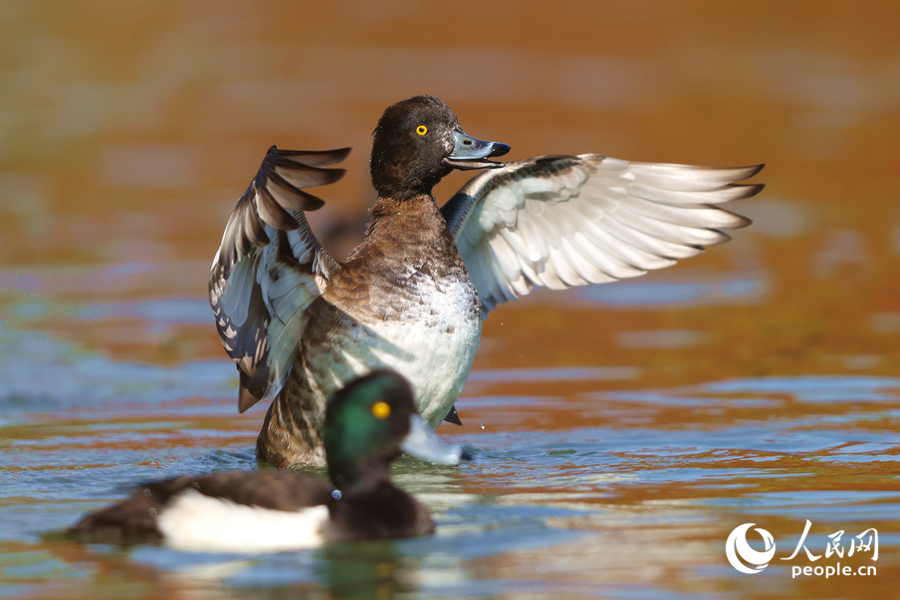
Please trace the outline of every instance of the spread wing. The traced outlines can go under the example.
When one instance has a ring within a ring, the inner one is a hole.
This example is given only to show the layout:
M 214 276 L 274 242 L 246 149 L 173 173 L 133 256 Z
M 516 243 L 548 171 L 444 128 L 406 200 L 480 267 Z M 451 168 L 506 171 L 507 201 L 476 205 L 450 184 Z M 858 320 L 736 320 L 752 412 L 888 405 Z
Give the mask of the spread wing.
M 720 230 L 744 227 L 751 222 L 716 205 L 756 195 L 764 185 L 741 185 L 733 183 L 750 178 L 764 166 L 722 168 L 628 162 L 591 153 L 575 156 L 547 156 L 512 162 L 472 178 L 442 209 L 470 276 L 480 296 L 485 314 L 500 304 L 528 294 L 535 285 L 559 289 L 632 277 L 673 264 L 679 259 L 700 254 L 706 246 L 723 243 L 731 238 Z
M 343 176 L 345 170 L 322 168 L 342 161 L 349 154 L 350 148 L 319 152 L 287 151 L 271 146 L 255 178 L 237 203 L 225 229 L 221 244 L 212 264 L 209 281 L 209 297 L 221 341 L 240 372 L 239 410 L 243 412 L 260 399 L 273 397 L 281 389 L 297 355 L 299 342 L 306 324 L 306 308 L 321 294 L 324 281 L 340 265 L 319 245 L 302 212 L 320 207 L 325 203 L 302 189 L 333 183 Z

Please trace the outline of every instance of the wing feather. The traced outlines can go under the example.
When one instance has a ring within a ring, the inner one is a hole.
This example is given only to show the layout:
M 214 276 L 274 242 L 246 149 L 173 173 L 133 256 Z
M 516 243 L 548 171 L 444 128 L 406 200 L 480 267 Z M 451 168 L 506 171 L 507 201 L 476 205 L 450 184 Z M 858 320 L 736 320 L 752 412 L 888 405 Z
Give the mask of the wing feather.
M 323 168 L 341 161 L 348 155 L 349 149 L 320 152 L 279 150 L 274 146 L 269 149 L 256 176 L 238 202 L 228 223 L 210 272 L 209 296 L 222 344 L 242 375 L 238 406 L 242 413 L 260 399 L 273 397 L 283 385 L 297 356 L 299 345 L 307 320 L 306 309 L 322 292 L 320 280 L 338 263 L 322 249 L 308 225 L 303 212 L 321 207 L 324 202 L 301 188 L 329 184 L 340 179 L 345 170 Z
M 536 285 L 559 289 L 638 276 L 649 270 L 667 267 L 680 260 L 703 252 L 705 247 L 726 242 L 731 238 L 721 230 L 745 227 L 751 221 L 717 205 L 754 196 L 764 187 L 760 184 L 737 184 L 759 172 L 763 166 L 720 168 L 667 164 L 635 163 L 593 154 L 575 156 L 555 155 L 513 162 L 472 178 L 442 209 L 487 314 L 498 304 L 529 293 Z

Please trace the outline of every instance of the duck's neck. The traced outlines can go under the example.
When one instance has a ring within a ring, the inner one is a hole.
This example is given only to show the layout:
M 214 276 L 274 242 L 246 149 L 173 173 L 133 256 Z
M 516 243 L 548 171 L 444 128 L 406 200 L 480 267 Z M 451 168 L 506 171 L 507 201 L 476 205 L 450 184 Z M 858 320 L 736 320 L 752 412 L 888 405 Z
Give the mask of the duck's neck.
M 411 267 L 419 268 L 428 261 L 454 265 L 459 259 L 455 241 L 449 231 L 445 220 L 431 195 L 422 194 L 409 199 L 400 200 L 390 197 L 380 197 L 371 211 L 373 218 L 368 224 L 365 240 L 352 258 L 366 256 L 369 260 L 377 262 L 381 260 L 401 261 Z
M 328 458 L 328 464 L 329 476 L 335 487 L 343 493 L 358 492 L 368 489 L 373 489 L 385 482 L 389 482 L 389 460 L 382 456 L 373 456 L 359 455 L 351 457 L 337 457 L 329 453 Z
M 436 205 L 434 197 L 429 193 L 422 193 L 413 195 L 409 197 L 401 197 L 380 195 L 370 212 L 376 219 L 384 217 L 393 217 L 414 214 L 420 211 L 428 212 L 432 208 L 436 210 Z

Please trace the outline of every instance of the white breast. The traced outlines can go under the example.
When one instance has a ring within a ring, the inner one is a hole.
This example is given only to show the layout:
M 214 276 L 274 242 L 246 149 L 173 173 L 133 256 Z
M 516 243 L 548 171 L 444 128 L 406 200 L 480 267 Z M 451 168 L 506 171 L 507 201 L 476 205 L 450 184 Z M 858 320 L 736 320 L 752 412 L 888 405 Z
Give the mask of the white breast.
M 473 309 L 475 290 L 468 281 L 442 282 L 438 285 L 430 279 L 416 288 L 421 302 L 413 302 L 406 306 L 401 320 L 365 320 L 364 324 L 343 337 L 340 346 L 306 357 L 313 370 L 330 373 L 329 381 L 319 381 L 325 393 L 330 394 L 355 377 L 377 368 L 391 368 L 406 377 L 412 385 L 420 415 L 434 428 L 440 424 L 461 392 L 478 348 L 481 332 L 481 313 Z M 363 321 L 368 315 L 352 315 Z
M 167 544 L 178 550 L 221 552 L 269 552 L 318 547 L 323 543 L 322 529 L 329 517 L 327 506 L 321 505 L 294 512 L 273 510 L 237 504 L 223 499 L 206 496 L 195 490 L 190 489 L 177 495 L 171 505 L 161 512 L 157 524 Z
M 401 373 L 411 382 L 420 414 L 434 429 L 439 425 L 461 393 L 480 341 L 481 325 L 480 319 L 474 322 L 460 318 L 437 327 L 424 327 L 416 322 L 394 323 L 375 330 L 383 339 L 404 349 L 404 354 L 393 353 L 383 346 L 375 346 L 372 351 L 384 365 Z

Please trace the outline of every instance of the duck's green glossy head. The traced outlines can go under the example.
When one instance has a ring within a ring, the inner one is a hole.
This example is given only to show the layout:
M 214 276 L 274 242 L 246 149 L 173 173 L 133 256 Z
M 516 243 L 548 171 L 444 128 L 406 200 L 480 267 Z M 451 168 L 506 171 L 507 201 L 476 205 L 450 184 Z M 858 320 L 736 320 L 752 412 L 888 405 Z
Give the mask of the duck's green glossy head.
M 350 489 L 366 485 L 387 477 L 388 464 L 403 452 L 434 462 L 453 465 L 467 455 L 462 447 L 443 442 L 417 414 L 411 387 L 404 377 L 393 371 L 378 370 L 355 380 L 336 393 L 327 406 L 324 427 L 324 442 L 329 473 L 334 484 L 340 489 Z
M 511 148 L 505 144 L 479 140 L 467 135 L 462 129 L 455 114 L 446 104 L 434 96 L 420 95 L 396 103 L 385 110 L 375 130 L 370 168 L 373 184 L 380 196 L 403 200 L 422 194 L 431 194 L 433 186 L 454 169 L 462 170 L 492 168 L 503 166 L 486 159 L 506 154 Z

